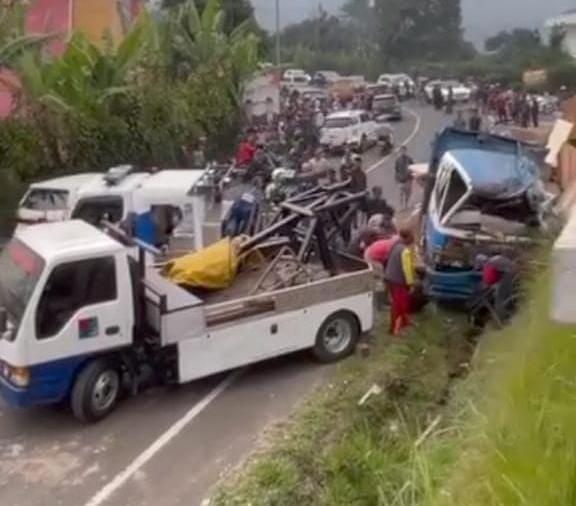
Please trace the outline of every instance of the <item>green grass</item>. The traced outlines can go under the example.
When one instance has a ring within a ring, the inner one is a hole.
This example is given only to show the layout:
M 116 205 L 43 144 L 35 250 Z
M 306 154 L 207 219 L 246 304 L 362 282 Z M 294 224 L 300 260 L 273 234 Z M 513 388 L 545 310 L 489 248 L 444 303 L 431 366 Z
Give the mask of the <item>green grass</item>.
M 419 458 L 425 464 L 419 480 L 438 482 L 426 504 L 454 506 L 526 505 L 543 506 L 576 505 L 576 329 L 553 324 L 549 319 L 549 276 L 545 273 L 540 275 L 531 292 L 532 298 L 520 317 L 509 328 L 489 336 L 482 346 L 477 363 L 477 371 L 466 383 L 457 395 L 460 410 L 453 422 L 454 430 L 448 435 L 433 438 Z M 447 452 L 450 456 L 447 462 L 441 459 Z
M 339 367 L 329 385 L 321 389 L 289 423 L 272 435 L 266 450 L 257 455 L 249 466 L 225 483 L 213 504 L 220 506 L 316 505 L 323 506 L 576 506 L 576 329 L 553 324 L 549 319 L 549 273 L 539 273 L 523 311 L 508 328 L 482 336 L 469 377 L 461 362 L 468 362 L 474 350 L 466 340 L 464 321 L 451 315 L 429 311 L 407 338 L 391 340 L 378 330 L 370 358 L 355 357 Z M 385 393 L 373 397 L 361 408 L 357 402 L 374 382 L 382 387 Z M 454 377 L 465 376 L 465 381 L 454 381 Z
M 327 385 L 320 390 L 289 423 L 271 436 L 267 450 L 256 456 L 246 470 L 226 483 L 212 503 L 220 506 L 249 505 L 343 505 L 405 504 L 405 495 L 414 494 L 415 487 L 405 485 L 414 481 L 414 442 L 445 405 L 447 386 L 453 376 L 461 371 L 461 363 L 468 358 L 471 349 L 462 336 L 463 320 L 429 313 L 409 335 L 401 339 L 389 339 L 382 328 L 376 332 L 368 358 L 354 357 L 340 366 Z M 357 403 L 374 383 L 382 387 L 382 394 L 373 396 L 361 407 Z

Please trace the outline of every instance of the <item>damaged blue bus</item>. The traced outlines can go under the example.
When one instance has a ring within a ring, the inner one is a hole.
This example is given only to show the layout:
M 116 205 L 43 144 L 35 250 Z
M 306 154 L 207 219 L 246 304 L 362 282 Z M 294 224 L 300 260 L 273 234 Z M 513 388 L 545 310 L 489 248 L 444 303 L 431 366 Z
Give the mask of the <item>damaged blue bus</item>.
M 427 292 L 432 298 L 444 300 L 466 300 L 477 290 L 482 275 L 473 267 L 478 254 L 498 254 L 525 244 L 532 244 L 544 225 L 544 208 L 552 199 L 546 191 L 540 175 L 540 156 L 527 145 L 511 139 L 492 135 L 449 128 L 439 135 L 434 145 L 423 209 L 423 241 Z

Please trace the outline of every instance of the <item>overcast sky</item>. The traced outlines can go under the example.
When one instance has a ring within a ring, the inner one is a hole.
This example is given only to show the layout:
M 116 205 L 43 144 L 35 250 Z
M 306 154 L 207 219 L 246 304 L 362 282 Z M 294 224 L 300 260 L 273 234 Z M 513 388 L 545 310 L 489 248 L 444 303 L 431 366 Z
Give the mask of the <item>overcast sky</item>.
M 517 27 L 541 28 L 545 19 L 556 15 L 570 8 L 576 8 L 576 0 L 463 0 L 464 22 L 468 37 L 476 42 L 479 42 L 503 29 Z M 328 10 L 336 12 L 345 0 L 280 0 L 283 24 L 294 22 L 310 16 L 317 10 L 320 3 Z M 274 29 L 275 0 L 252 0 L 258 17 L 262 24 L 269 29 Z

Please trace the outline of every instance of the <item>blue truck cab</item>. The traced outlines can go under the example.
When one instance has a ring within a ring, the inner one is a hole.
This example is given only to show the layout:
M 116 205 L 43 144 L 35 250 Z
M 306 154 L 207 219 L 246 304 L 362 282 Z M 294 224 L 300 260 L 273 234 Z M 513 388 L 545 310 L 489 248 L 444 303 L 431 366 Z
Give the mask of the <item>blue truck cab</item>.
M 531 244 L 543 225 L 543 208 L 549 197 L 540 178 L 538 155 L 526 145 L 511 139 L 475 132 L 470 132 L 449 128 L 439 135 L 434 145 L 428 184 L 424 202 L 424 253 L 427 272 L 427 289 L 432 298 L 448 300 L 468 300 L 477 289 L 482 275 L 475 269 L 474 260 L 478 254 L 497 254 L 522 244 Z

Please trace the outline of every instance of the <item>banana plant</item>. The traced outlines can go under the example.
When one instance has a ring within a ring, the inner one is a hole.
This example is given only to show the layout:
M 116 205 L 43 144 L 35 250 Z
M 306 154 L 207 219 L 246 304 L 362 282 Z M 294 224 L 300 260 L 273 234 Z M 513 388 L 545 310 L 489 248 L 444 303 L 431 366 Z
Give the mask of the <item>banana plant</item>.
M 239 26 L 228 36 L 225 31 L 225 14 L 221 7 L 221 0 L 207 0 L 201 13 L 193 0 L 189 0 L 179 5 L 167 10 L 155 25 L 155 33 L 152 38 L 155 42 L 155 52 L 162 60 L 167 73 L 175 79 L 185 79 L 200 68 L 208 66 L 225 67 L 233 70 L 232 82 L 235 87 L 240 80 L 250 75 L 256 69 L 258 40 L 249 30 L 250 24 L 249 20 Z
M 67 114 L 93 117 L 106 115 L 111 101 L 114 97 L 130 92 L 136 85 L 134 75 L 147 42 L 146 39 L 148 18 L 143 17 L 116 48 L 106 47 L 102 48 L 92 42 L 81 33 L 74 33 L 62 57 L 46 60 L 31 52 L 26 52 L 19 58 L 17 66 L 23 90 L 25 106 L 29 107 L 35 104 L 59 112 L 63 112 Z
M 21 2 L 0 2 L 0 69 L 5 68 L 11 69 L 21 55 L 31 50 L 40 50 L 46 42 L 54 38 L 54 34 L 47 34 L 35 35 L 27 34 L 25 25 L 26 15 L 26 8 Z

